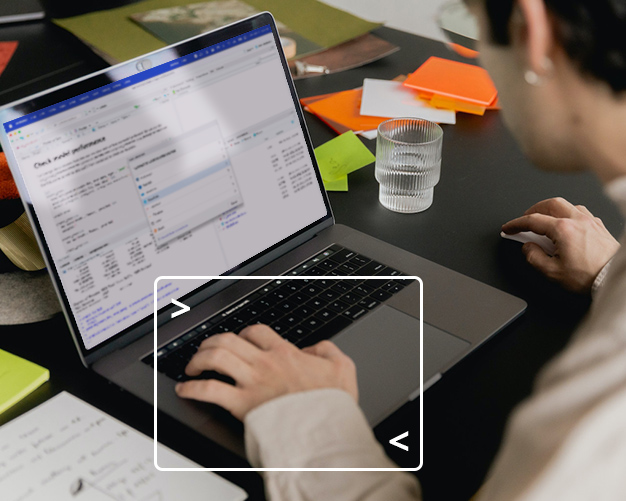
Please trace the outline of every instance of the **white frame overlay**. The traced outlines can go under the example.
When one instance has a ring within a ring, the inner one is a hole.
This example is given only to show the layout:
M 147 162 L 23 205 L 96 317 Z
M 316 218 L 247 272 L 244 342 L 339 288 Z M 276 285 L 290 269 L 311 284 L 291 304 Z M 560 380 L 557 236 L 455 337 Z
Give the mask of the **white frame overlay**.
M 269 471 L 410 471 L 415 472 L 420 470 L 423 466 L 423 351 L 423 282 L 418 276 L 332 276 L 325 277 L 317 276 L 307 276 L 303 275 L 297 276 L 281 275 L 279 276 L 160 276 L 154 280 L 154 293 L 153 336 L 154 344 L 153 348 L 154 378 L 154 442 L 153 446 L 154 454 L 154 467 L 160 471 L 242 471 L 254 471 L 258 472 Z M 419 319 L 420 327 L 420 387 L 419 396 L 420 400 L 419 423 L 420 447 L 419 455 L 421 463 L 415 468 L 163 468 L 158 465 L 157 450 L 157 408 L 157 366 L 156 355 L 158 347 L 157 322 L 158 281 L 163 280 L 218 280 L 222 279 L 231 280 L 282 280 L 305 279 L 318 280 L 324 278 L 336 280 L 348 279 L 346 280 L 369 279 L 392 280 L 402 279 L 419 281 L 420 287 L 420 303 L 419 307 L 420 315 Z

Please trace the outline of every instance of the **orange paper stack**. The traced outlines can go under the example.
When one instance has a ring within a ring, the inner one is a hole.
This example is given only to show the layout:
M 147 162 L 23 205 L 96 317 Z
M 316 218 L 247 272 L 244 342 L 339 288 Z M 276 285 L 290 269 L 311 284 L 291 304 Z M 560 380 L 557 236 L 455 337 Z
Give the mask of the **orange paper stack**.
M 431 57 L 404 81 L 404 86 L 417 90 L 419 99 L 425 100 L 435 107 L 481 115 L 488 109 L 497 109 L 497 91 L 488 73 L 481 67 L 435 57 Z
M 350 90 L 308 98 L 304 98 L 299 100 L 306 110 L 316 115 L 330 127 L 341 135 L 349 130 L 356 132 L 368 131 L 377 129 L 378 125 L 388 118 L 365 116 L 360 115 L 362 88 L 358 88 Z

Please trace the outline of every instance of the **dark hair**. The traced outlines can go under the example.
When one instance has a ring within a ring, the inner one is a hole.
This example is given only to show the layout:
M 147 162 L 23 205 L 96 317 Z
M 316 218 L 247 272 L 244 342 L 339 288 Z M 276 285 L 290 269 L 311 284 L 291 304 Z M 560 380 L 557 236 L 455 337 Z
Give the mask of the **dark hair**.
M 608 84 L 616 93 L 626 91 L 626 0 L 544 0 L 548 10 L 555 18 L 558 39 L 571 60 L 579 67 L 580 71 Z M 485 0 L 486 8 L 490 22 L 493 42 L 503 45 L 509 44 L 509 23 L 515 0 Z

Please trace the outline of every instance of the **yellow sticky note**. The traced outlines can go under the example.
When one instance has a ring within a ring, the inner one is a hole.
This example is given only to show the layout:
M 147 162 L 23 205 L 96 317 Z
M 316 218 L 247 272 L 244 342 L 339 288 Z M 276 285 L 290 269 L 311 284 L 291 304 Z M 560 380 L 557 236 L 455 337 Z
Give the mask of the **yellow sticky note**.
M 0 349 L 0 414 L 23 398 L 49 379 L 49 370 L 44 368 L 29 361 Z
M 338 179 L 330 181 L 323 179 L 324 186 L 327 191 L 348 191 L 348 180 L 347 175 Z
M 315 153 L 322 178 L 326 181 L 335 181 L 341 179 L 351 172 L 355 171 L 375 161 L 375 157 L 361 141 L 351 130 L 337 137 L 316 148 Z

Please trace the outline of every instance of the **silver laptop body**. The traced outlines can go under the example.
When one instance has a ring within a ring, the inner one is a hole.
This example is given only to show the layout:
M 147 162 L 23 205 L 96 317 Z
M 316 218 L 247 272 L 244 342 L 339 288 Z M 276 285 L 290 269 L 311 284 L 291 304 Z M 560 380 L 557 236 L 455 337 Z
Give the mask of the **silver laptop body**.
M 525 311 L 526 304 L 519 299 L 343 225 L 335 224 L 314 156 L 311 143 L 271 14 L 264 13 L 5 106 L 1 111 L 0 140 L 41 247 L 83 364 L 147 402 L 153 403 L 153 368 L 143 361 L 153 350 L 153 281 L 163 275 L 278 276 L 302 266 L 331 247 L 339 245 L 401 274 L 421 277 L 424 289 L 423 373 L 425 388 L 439 379 L 446 370 Z M 420 392 L 419 285 L 416 281 L 364 314 L 332 338 L 357 364 L 361 406 L 373 427 Z M 262 287 L 265 281 L 226 279 L 199 284 L 193 281 L 172 282 L 159 298 L 158 345 L 163 346 L 204 324 L 207 319 L 240 303 L 245 296 Z M 244 455 L 241 428 L 210 405 L 178 399 L 173 392 L 175 381 L 158 372 L 158 406 L 164 412 L 238 454 Z M 190 312 L 171 319 L 171 298 L 191 306 Z

